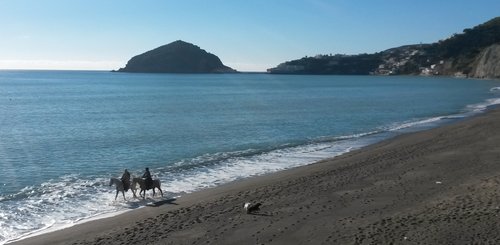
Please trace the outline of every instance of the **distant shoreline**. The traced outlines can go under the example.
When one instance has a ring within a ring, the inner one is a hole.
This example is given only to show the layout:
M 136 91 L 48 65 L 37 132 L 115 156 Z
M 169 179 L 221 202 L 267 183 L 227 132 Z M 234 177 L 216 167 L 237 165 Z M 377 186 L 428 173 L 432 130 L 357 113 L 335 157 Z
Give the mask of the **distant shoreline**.
M 396 77 L 435 77 L 472 79 L 475 80 L 500 80 L 500 78 L 487 78 L 465 77 L 461 77 L 450 75 L 428 75 L 412 74 L 390 75 L 373 74 L 357 75 L 328 74 L 313 74 L 315 73 L 307 74 L 298 74 L 272 73 L 264 71 L 238 71 L 233 73 L 159 73 L 137 72 L 120 72 L 118 73 L 137 74 L 166 74 L 189 75 L 211 75 L 234 74 L 263 74 L 276 75 L 281 76 L 281 75 L 304 76 L 317 76 L 315 75 L 324 76 L 372 76 L 383 77 L 387 76 Z M 114 73 L 119 71 L 113 70 L 69 70 L 47 69 L 0 69 L 0 72 L 101 72 L 105 73 L 109 72 Z

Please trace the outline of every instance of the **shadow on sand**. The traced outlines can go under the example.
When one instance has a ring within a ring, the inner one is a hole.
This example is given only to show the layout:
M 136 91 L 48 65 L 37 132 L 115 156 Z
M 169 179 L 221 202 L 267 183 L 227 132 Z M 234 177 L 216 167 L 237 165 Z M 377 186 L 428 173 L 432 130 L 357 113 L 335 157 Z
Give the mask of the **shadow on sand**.
M 260 216 L 264 216 L 269 217 L 274 216 L 272 214 L 264 213 L 248 213 L 251 215 Z
M 175 198 L 170 198 L 172 199 L 163 200 L 151 203 L 152 204 L 148 204 L 145 206 L 154 207 L 158 207 L 166 204 L 177 205 L 179 205 L 173 201 L 177 201 L 176 200 Z

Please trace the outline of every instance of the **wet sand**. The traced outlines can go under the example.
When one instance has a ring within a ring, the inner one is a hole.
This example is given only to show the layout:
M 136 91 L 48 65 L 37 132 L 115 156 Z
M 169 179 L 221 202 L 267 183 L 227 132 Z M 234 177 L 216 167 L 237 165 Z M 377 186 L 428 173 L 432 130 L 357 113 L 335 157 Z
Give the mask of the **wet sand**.
M 325 160 L 311 165 L 236 182 L 169 200 L 113 217 L 89 222 L 58 231 L 19 241 L 14 244 L 391 244 L 500 244 L 500 109 L 493 109 L 487 113 L 449 125 L 426 131 L 399 136 L 332 159 Z M 243 209 L 243 203 L 248 202 L 262 202 L 261 212 L 254 214 L 246 214 Z

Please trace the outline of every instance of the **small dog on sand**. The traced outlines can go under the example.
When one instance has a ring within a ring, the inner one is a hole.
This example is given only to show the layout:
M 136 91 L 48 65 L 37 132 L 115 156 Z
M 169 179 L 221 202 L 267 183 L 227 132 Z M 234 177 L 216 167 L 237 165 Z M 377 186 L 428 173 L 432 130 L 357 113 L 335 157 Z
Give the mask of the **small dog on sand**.
M 244 209 L 245 209 L 247 214 L 252 214 L 250 213 L 256 212 L 260 210 L 260 206 L 263 204 L 260 203 L 252 204 L 248 202 L 244 204 Z

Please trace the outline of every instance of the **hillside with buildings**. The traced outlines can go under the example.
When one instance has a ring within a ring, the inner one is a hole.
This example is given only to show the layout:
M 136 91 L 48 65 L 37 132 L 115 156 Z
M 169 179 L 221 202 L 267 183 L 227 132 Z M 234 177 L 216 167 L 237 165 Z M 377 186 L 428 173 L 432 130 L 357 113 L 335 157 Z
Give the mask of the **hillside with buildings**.
M 267 70 L 272 74 L 323 74 L 346 75 L 439 75 L 480 78 L 500 78 L 500 16 L 487 22 L 470 29 L 466 29 L 461 33 L 435 43 L 427 44 L 407 45 L 372 54 L 346 55 L 319 55 L 312 57 L 306 57 L 296 60 L 288 61 Z

